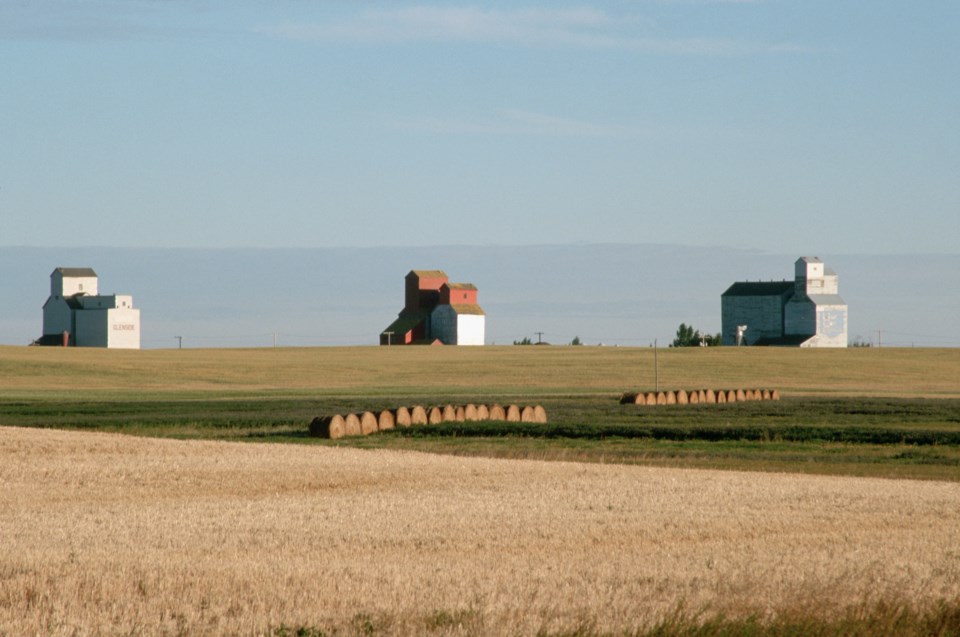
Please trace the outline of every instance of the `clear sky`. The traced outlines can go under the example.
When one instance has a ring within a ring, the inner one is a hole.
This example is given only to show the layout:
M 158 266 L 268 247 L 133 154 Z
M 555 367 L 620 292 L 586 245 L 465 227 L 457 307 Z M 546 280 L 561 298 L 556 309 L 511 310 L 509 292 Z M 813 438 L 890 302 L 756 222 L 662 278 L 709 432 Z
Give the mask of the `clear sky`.
M 0 3 L 0 245 L 278 247 L 629 242 L 730 246 L 792 254 L 867 253 L 955 253 L 960 251 L 960 3 L 955 0 L 678 0 L 432 3 L 284 0 L 5 0 Z

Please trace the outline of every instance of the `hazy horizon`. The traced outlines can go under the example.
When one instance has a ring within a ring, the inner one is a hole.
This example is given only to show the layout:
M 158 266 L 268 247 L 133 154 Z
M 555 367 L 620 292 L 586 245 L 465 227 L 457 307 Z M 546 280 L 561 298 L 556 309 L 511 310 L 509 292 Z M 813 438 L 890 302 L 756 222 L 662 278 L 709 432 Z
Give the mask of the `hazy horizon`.
M 143 348 L 193 347 L 271 347 L 276 339 L 278 346 L 373 345 L 403 306 L 403 277 L 412 269 L 443 269 L 453 281 L 474 283 L 487 316 L 487 344 L 503 344 L 526 338 L 564 344 L 577 337 L 589 345 L 668 346 L 681 322 L 707 333 L 720 332 L 720 296 L 733 281 L 793 279 L 793 263 L 799 256 L 820 256 L 840 277 L 840 294 L 849 305 L 849 338 L 891 346 L 960 346 L 960 337 L 950 332 L 960 317 L 960 277 L 960 254 L 910 255 L 777 254 L 717 247 L 624 243 L 510 246 L 437 246 L 373 248 L 57 248 L 0 248 L 0 270 L 5 274 L 0 289 L 0 345 L 26 345 L 42 332 L 42 306 L 49 293 L 49 276 L 55 267 L 92 267 L 98 274 L 101 293 L 130 294 L 141 315 Z

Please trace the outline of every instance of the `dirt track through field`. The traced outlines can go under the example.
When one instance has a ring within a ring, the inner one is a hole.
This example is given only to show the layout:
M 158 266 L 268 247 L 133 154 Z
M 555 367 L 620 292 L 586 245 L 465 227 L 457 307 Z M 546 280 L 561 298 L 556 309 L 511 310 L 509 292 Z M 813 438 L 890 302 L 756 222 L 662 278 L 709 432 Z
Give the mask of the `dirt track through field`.
M 960 484 L 479 459 L 305 446 L 144 439 L 107 434 L 0 428 L 0 634 L 268 634 L 282 624 L 383 634 L 530 634 L 588 625 L 600 631 L 640 626 L 679 605 L 738 613 L 806 608 L 817 614 L 879 598 L 928 602 L 960 596 Z

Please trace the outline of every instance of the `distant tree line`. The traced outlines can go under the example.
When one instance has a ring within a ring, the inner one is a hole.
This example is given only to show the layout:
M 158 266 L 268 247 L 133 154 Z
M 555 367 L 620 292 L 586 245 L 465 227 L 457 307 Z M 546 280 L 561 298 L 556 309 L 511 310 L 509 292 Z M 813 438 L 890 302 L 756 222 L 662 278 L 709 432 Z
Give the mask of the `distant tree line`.
M 714 335 L 706 334 L 702 334 L 691 325 L 689 326 L 682 322 L 677 329 L 676 337 L 671 344 L 671 347 L 719 346 L 722 344 L 722 334 L 718 333 Z

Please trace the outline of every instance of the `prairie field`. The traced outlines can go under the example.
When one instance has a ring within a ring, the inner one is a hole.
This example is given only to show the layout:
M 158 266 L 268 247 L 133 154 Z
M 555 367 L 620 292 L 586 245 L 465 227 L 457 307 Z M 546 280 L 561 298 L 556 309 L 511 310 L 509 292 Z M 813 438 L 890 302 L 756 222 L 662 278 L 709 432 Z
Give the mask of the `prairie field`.
M 686 608 L 732 618 L 789 615 L 818 618 L 884 602 L 922 607 L 960 598 L 960 487 L 952 483 L 750 473 L 456 457 L 420 453 L 305 446 L 166 440 L 99 433 L 7 428 L 0 433 L 0 538 L 0 635 L 278 635 L 282 634 L 437 635 L 633 634 Z
M 452 394 L 488 395 L 615 394 L 632 389 L 653 387 L 658 377 L 662 387 L 774 387 L 789 395 L 960 398 L 960 349 L 882 349 L 806 350 L 779 348 L 659 348 L 579 347 L 370 347 L 148 350 L 126 351 L 97 349 L 0 347 L 0 397 L 42 396 L 46 398 L 78 395 L 139 399 L 148 396 L 229 395 L 312 396 L 335 395 L 389 396 L 399 394 L 434 397 Z
M 121 351 L 0 347 L 0 635 L 544 635 L 951 635 L 960 629 L 960 349 L 867 349 L 819 351 L 731 348 L 676 350 L 582 347 L 388 348 Z M 413 428 L 333 441 L 307 437 L 306 424 L 316 415 L 407 405 L 489 401 L 543 403 L 550 423 L 469 423 Z M 769 387 L 784 394 L 779 402 L 649 408 L 618 404 L 620 392 L 654 387 Z

